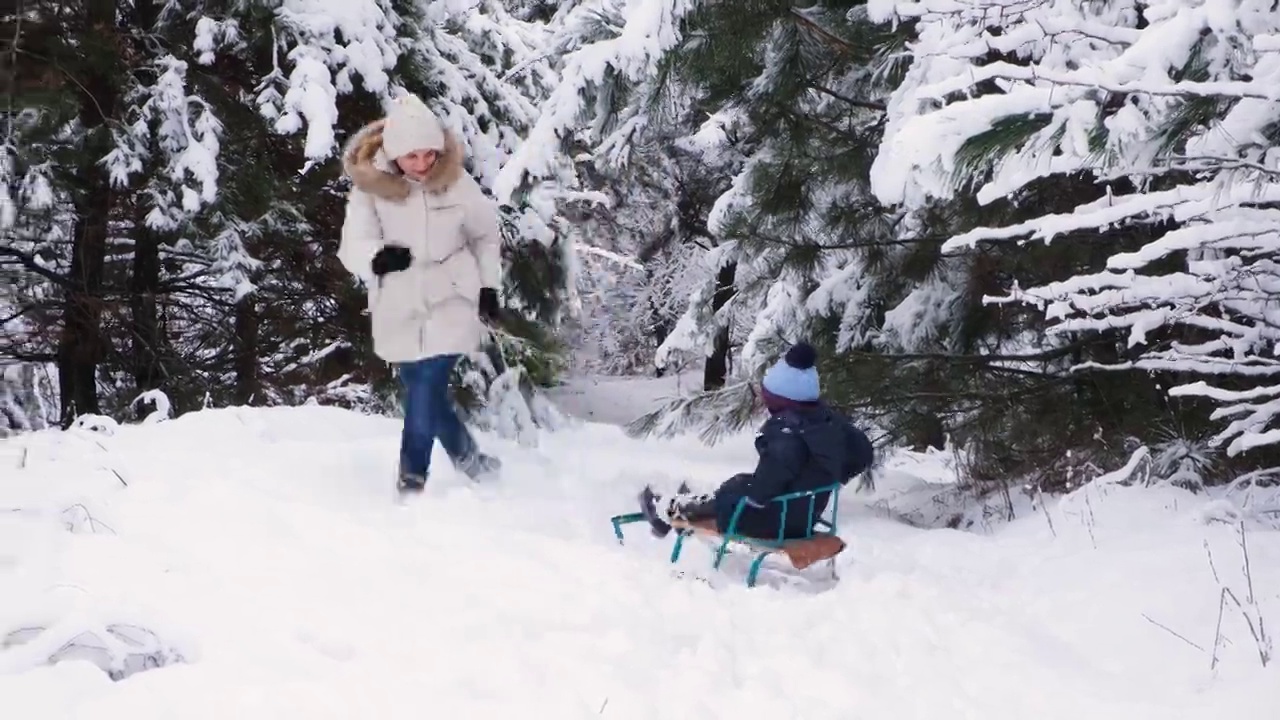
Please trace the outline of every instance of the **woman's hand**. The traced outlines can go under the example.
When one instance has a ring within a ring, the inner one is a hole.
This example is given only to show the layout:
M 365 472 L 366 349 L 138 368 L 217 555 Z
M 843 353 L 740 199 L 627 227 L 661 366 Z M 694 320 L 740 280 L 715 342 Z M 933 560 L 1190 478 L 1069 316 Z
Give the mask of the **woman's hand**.
M 378 250 L 371 262 L 371 268 L 374 274 L 379 278 L 388 273 L 402 271 L 408 268 L 412 261 L 412 254 L 408 248 L 399 245 L 389 244 Z
M 493 288 L 484 287 L 480 290 L 479 297 L 479 313 L 482 319 L 493 322 L 498 320 L 500 311 L 497 291 Z

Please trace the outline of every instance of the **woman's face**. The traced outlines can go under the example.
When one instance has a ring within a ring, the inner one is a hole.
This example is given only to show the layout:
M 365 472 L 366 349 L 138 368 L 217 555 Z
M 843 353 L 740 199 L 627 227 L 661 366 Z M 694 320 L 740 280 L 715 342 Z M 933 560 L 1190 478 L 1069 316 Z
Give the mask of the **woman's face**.
M 415 180 L 423 180 L 438 160 L 438 152 L 434 150 L 417 150 L 396 158 L 396 163 L 404 174 Z

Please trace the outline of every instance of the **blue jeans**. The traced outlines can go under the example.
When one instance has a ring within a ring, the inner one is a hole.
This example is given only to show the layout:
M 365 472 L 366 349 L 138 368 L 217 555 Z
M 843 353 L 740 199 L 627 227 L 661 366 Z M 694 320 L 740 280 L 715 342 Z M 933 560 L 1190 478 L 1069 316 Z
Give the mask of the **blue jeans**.
M 470 433 L 458 417 L 448 394 L 449 382 L 452 371 L 461 355 L 441 355 L 399 365 L 397 370 L 404 392 L 403 404 L 404 418 L 400 456 L 400 471 L 404 474 L 411 474 L 425 479 L 429 471 L 434 444 L 437 438 L 455 464 L 465 464 L 476 454 L 476 444 Z

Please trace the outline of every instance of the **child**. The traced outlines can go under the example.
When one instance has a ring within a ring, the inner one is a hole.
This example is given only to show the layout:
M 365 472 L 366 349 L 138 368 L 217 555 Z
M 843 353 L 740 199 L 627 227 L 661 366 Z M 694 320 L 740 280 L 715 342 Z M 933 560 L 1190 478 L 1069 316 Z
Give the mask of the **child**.
M 755 445 L 759 458 L 754 472 L 735 475 L 710 494 L 691 494 L 685 485 L 671 497 L 659 497 L 648 485 L 640 494 L 641 509 L 657 537 L 667 536 L 673 520 L 692 522 L 714 518 L 719 531 L 725 532 L 740 498 L 748 500 L 734 528 L 737 534 L 762 538 L 778 538 L 780 529 L 784 538 L 806 537 L 811 531 L 808 498 L 788 503 L 786 517 L 782 517 L 781 504 L 769 502 L 782 495 L 813 490 L 838 483 L 843 485 L 873 464 L 873 447 L 865 434 L 821 401 L 815 349 L 807 343 L 799 343 L 764 374 L 760 391 L 770 416 L 756 434 Z M 815 499 L 812 519 L 822 517 L 831 496 L 826 492 Z

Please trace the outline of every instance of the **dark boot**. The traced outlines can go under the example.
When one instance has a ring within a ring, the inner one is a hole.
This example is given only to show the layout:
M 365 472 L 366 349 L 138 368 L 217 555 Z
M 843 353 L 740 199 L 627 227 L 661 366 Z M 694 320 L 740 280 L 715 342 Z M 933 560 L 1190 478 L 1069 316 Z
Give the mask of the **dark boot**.
M 501 471 L 502 463 L 498 458 L 482 453 L 477 452 L 468 459 L 458 463 L 457 467 L 473 481 L 491 479 Z
M 402 493 L 420 492 L 424 489 L 426 481 L 425 476 L 412 473 L 400 472 L 398 478 L 397 485 L 397 489 Z
M 652 534 L 658 538 L 662 538 L 671 532 L 672 527 L 659 517 L 656 505 L 656 496 L 650 487 L 646 486 L 638 496 L 641 512 L 650 525 Z
M 715 504 L 714 495 L 686 495 L 681 496 L 676 499 L 672 514 L 689 523 L 696 523 L 715 518 L 717 514 Z
M 682 482 L 672 500 L 672 506 L 670 510 L 672 516 L 691 523 L 716 518 L 715 494 L 694 494 L 686 481 Z

